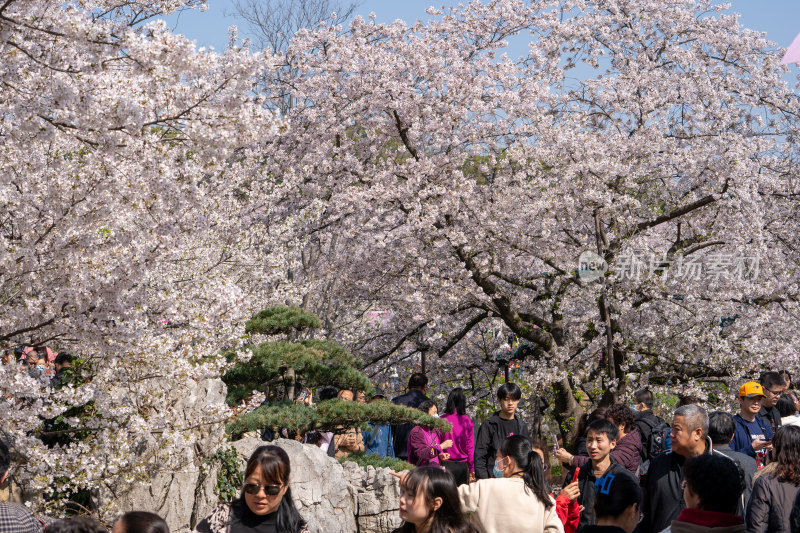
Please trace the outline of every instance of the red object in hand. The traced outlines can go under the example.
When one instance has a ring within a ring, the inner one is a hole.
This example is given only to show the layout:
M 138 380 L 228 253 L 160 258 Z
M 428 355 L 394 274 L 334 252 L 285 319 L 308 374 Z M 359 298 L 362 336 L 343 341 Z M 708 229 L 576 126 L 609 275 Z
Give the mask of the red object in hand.
M 577 501 L 570 501 L 566 495 L 560 494 L 556 499 L 556 512 L 563 525 L 565 533 L 576 533 L 580 518 L 580 508 Z M 576 468 L 573 474 L 571 482 L 575 482 L 578 478 L 579 468 Z

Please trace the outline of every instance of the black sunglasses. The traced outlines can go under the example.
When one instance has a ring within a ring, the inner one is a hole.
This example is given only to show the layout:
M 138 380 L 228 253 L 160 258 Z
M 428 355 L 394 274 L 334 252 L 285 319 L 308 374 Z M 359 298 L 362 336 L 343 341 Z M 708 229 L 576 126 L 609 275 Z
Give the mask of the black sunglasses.
M 263 485 L 256 483 L 245 483 L 243 487 L 244 491 L 248 494 L 257 495 L 260 491 L 263 488 L 266 495 L 271 496 L 278 495 L 283 486 L 284 485 Z

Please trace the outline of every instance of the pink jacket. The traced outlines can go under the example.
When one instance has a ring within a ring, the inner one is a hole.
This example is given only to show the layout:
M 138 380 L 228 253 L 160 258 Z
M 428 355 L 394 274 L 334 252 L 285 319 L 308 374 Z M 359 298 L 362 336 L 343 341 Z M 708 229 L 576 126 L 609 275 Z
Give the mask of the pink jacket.
M 475 441 L 474 426 L 472 421 L 468 415 L 446 414 L 440 418 L 452 424 L 452 430 L 443 436 L 441 440 L 453 440 L 453 446 L 446 451 L 450 454 L 449 462 L 468 462 L 469 472 L 474 472 L 474 447 Z
M 443 451 L 441 447 L 441 436 L 438 430 L 434 430 L 420 426 L 415 426 L 411 431 L 409 435 L 407 450 L 408 454 L 408 462 L 416 466 L 439 465 L 439 454 Z

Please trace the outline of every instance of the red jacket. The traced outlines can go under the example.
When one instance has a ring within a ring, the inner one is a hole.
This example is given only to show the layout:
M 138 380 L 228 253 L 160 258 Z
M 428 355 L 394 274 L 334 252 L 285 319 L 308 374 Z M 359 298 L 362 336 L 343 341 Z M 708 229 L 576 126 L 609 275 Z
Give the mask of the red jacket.
M 577 501 L 570 501 L 568 497 L 564 494 L 560 494 L 556 499 L 556 512 L 563 525 L 565 533 L 575 533 L 578 527 L 580 516 L 579 506 Z M 572 479 L 572 483 L 577 480 L 579 469 L 576 469 Z

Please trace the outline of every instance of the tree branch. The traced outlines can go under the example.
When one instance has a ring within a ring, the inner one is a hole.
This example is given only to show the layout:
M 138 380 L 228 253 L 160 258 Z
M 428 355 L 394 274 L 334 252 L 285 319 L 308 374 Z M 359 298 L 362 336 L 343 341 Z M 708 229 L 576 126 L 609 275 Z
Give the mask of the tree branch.
M 464 327 L 441 348 L 437 352 L 438 357 L 441 358 L 477 325 L 489 316 L 488 312 L 484 311 L 470 319 Z
M 471 274 L 472 279 L 493 302 L 498 311 L 499 315 L 514 333 L 521 337 L 534 343 L 547 352 L 553 347 L 553 337 L 539 328 L 527 327 L 507 296 L 499 292 L 497 285 L 480 272 L 479 268 L 474 261 L 473 255 L 466 251 L 465 245 L 455 247 L 455 253 Z

